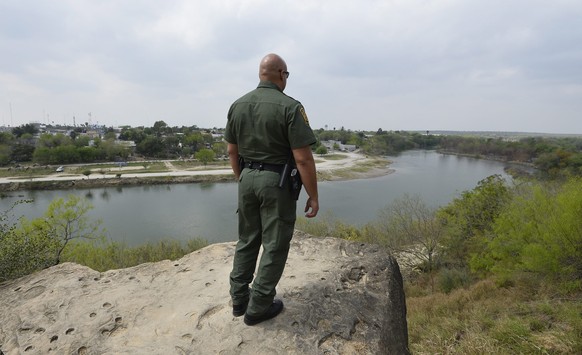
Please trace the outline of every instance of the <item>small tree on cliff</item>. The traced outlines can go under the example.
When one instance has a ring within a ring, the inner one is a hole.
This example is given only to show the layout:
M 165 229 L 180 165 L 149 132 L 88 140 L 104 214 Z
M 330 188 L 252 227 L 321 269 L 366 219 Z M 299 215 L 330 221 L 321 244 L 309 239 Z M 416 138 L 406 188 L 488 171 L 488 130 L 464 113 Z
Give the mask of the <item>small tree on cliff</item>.
M 444 228 L 440 222 L 436 217 L 436 210 L 429 207 L 425 204 L 419 196 L 410 196 L 405 193 L 404 197 L 397 199 L 389 206 L 383 209 L 379 213 L 380 221 L 378 226 L 384 233 L 387 237 L 384 243 L 392 252 L 404 254 L 408 256 L 413 267 L 417 266 L 420 262 L 428 273 L 435 269 L 437 252 L 444 236 Z
M 61 260 L 61 255 L 70 242 L 77 238 L 92 239 L 103 237 L 103 231 L 99 229 L 100 221 L 91 221 L 87 214 L 93 207 L 87 200 L 77 196 L 71 195 L 65 200 L 60 198 L 51 202 L 43 217 L 31 220 L 22 217 L 17 224 L 10 225 L 3 223 L 0 247 L 0 281 L 19 277 L 47 267 L 59 264 Z M 4 213 L 4 221 L 6 221 L 6 213 Z

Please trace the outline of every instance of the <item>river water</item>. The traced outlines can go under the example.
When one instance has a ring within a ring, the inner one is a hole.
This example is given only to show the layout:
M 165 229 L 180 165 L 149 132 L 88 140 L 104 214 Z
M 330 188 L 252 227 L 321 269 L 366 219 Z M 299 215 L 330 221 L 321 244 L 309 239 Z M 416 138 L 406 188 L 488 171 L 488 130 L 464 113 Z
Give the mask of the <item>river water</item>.
M 53 191 L 20 191 L 0 200 L 0 210 L 5 211 L 15 200 L 32 198 L 34 202 L 17 206 L 14 212 L 16 216 L 24 215 L 29 218 L 41 217 L 51 200 L 73 194 L 87 197 L 95 208 L 89 213 L 92 218 L 101 219 L 107 235 L 112 240 L 125 242 L 129 247 L 165 239 L 186 240 L 197 237 L 207 239 L 210 243 L 236 240 L 237 221 L 236 210 L 236 183 L 196 183 L 147 186 L 117 187 Z M 431 151 L 407 151 L 396 157 L 391 157 L 393 173 L 378 178 L 331 182 L 323 182 L 319 184 L 321 215 L 331 215 L 349 224 L 363 224 L 376 219 L 378 211 L 405 194 L 418 195 L 430 206 L 438 206 L 446 204 L 466 190 L 473 189 L 479 181 L 490 175 L 499 174 L 509 180 L 509 176 L 504 171 L 505 163 L 441 154 Z M 301 216 L 307 195 L 303 191 L 298 204 L 298 212 Z

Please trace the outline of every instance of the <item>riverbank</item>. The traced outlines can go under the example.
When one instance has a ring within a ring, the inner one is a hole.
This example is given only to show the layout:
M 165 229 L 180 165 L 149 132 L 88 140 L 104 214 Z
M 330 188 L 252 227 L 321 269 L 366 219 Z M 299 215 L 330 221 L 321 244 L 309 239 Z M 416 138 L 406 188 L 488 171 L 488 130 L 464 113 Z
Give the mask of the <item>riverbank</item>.
M 177 164 L 172 164 L 172 161 L 163 161 L 168 171 L 149 173 L 138 173 L 132 172 L 132 167 L 120 167 L 112 171 L 88 174 L 55 173 L 42 176 L 25 177 L 21 176 L 11 176 L 0 178 L 0 193 L 4 192 L 24 190 L 57 190 L 83 188 L 126 186 L 172 184 L 211 182 L 226 182 L 233 181 L 233 174 L 230 169 L 210 166 L 203 169 L 183 169 Z M 367 156 L 357 153 L 350 153 L 346 152 L 324 156 L 316 156 L 316 165 L 318 172 L 318 180 L 323 181 L 331 181 L 368 178 L 381 176 L 391 173 L 388 159 Z

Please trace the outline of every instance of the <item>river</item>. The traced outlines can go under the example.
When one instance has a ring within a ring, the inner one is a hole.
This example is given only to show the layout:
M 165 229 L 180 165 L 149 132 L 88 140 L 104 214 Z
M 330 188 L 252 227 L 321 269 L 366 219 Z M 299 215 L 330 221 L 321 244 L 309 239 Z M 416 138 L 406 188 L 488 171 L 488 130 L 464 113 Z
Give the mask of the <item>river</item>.
M 130 246 L 166 239 L 186 240 L 197 237 L 207 239 L 210 243 L 236 240 L 236 183 L 197 183 L 189 184 L 99 188 L 77 190 L 37 191 L 20 191 L 0 200 L 0 210 L 5 211 L 15 200 L 33 198 L 33 202 L 17 206 L 14 212 L 16 216 L 24 215 L 29 218 L 39 217 L 43 214 L 51 200 L 73 194 L 87 197 L 95 208 L 90 213 L 91 218 L 100 219 L 108 237 L 112 240 L 124 242 Z M 330 214 L 349 224 L 363 224 L 375 219 L 379 210 L 405 194 L 418 195 L 430 206 L 440 206 L 449 202 L 463 191 L 473 189 L 479 181 L 490 175 L 499 174 L 509 180 L 509 176 L 504 171 L 505 163 L 437 153 L 433 151 L 407 151 L 396 157 L 391 157 L 393 173 L 377 178 L 319 183 L 321 215 L 325 216 Z M 307 195 L 303 191 L 298 204 L 298 213 L 301 215 Z

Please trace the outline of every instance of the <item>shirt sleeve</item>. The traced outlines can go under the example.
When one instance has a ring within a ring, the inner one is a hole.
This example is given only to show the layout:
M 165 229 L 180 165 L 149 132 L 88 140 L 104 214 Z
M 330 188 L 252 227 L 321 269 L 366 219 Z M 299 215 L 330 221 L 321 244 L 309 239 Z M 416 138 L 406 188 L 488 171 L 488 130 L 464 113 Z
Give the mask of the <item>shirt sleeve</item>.
M 234 123 L 232 122 L 234 121 L 231 116 L 231 114 L 233 109 L 232 105 L 228 113 L 227 119 L 227 123 L 225 128 L 224 139 L 229 143 L 234 144 L 238 144 L 233 128 Z
M 307 115 L 303 106 L 299 104 L 294 111 L 289 125 L 289 138 L 291 149 L 300 148 L 309 145 L 316 144 L 316 139 L 314 133 L 309 125 L 309 121 Z

